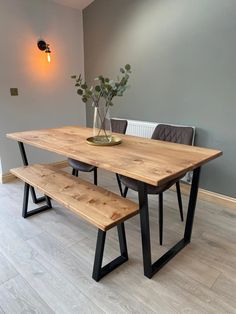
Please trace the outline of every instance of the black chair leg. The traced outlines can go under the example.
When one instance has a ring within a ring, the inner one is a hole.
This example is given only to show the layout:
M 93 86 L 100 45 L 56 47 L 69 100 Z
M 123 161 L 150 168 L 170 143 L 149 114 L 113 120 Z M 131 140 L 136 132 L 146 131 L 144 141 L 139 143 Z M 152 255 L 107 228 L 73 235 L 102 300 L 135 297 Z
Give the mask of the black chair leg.
M 73 168 L 72 171 L 72 175 L 78 177 L 78 175 L 79 171 Z
M 180 186 L 180 182 L 178 182 L 180 181 L 176 182 L 176 187 L 178 202 L 179 206 L 179 210 L 181 219 L 181 221 L 184 221 L 183 212 L 182 200 Z
M 159 196 L 159 242 L 161 246 L 163 242 L 163 193 L 160 193 Z
M 94 185 L 97 185 L 97 168 L 95 168 L 94 171 Z

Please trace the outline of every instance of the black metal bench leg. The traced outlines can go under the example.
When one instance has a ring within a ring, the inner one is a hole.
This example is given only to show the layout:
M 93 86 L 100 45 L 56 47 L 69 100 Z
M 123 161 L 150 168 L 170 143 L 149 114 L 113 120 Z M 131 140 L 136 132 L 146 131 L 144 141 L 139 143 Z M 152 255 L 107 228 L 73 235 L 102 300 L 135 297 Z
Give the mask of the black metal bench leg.
M 97 241 L 95 255 L 93 271 L 93 275 L 92 276 L 95 281 L 99 281 L 101 277 L 102 263 L 104 251 L 105 241 L 106 236 L 106 232 L 99 229 L 98 230 Z
M 46 200 L 46 203 L 50 210 L 52 208 L 51 199 L 47 196 L 45 196 Z
M 30 188 L 31 195 L 33 203 L 37 204 L 42 202 L 47 200 L 45 196 L 37 198 L 36 193 L 34 187 L 30 186 L 29 188 Z M 28 166 L 28 161 L 25 150 L 24 145 L 22 142 L 18 142 L 19 147 L 21 156 L 23 163 L 24 166 Z
M 23 205 L 22 214 L 23 218 L 26 218 L 27 216 L 28 205 L 29 195 L 29 185 L 27 184 L 24 185 L 24 190 Z
M 33 203 L 36 204 L 40 203 L 44 201 L 45 201 L 45 196 L 39 197 L 36 196 L 36 193 L 34 187 L 30 186 L 31 195 Z
M 30 211 L 28 211 L 29 193 L 30 186 L 28 185 L 30 184 L 25 183 L 24 190 L 23 205 L 22 214 L 23 218 L 26 218 L 33 215 L 44 211 L 52 208 L 51 201 L 49 197 L 47 196 L 45 196 L 45 198 L 47 205 L 45 205 Z
M 121 223 L 121 224 L 117 226 L 120 249 L 121 255 L 113 260 L 109 263 L 106 265 L 102 267 L 102 263 L 104 251 L 106 235 L 106 231 L 101 231 L 103 230 L 98 229 L 97 241 L 95 255 L 93 270 L 92 278 L 96 281 L 98 281 L 106 275 L 128 260 L 128 254 L 126 240 L 125 232 L 124 223 Z
M 128 260 L 128 254 L 126 238 L 124 223 L 122 223 L 117 226 L 119 242 L 121 255 L 122 256 Z

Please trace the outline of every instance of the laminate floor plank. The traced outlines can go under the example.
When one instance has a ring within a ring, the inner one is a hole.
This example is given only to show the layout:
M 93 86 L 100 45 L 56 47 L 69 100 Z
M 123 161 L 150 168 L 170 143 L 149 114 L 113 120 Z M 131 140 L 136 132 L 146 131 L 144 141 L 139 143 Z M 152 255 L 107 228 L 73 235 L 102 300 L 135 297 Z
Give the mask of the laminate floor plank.
M 16 277 L 18 274 L 18 272 L 16 270 L 2 254 L 0 252 L 0 285 L 12 278 Z
M 124 303 L 119 297 L 115 291 L 113 291 L 106 285 L 101 284 L 101 282 L 97 283 L 91 279 L 93 264 L 94 255 L 90 261 L 86 260 L 86 272 L 80 259 L 76 258 L 76 256 L 70 253 L 70 251 L 57 242 L 53 237 L 48 234 L 44 233 L 27 242 L 42 256 L 68 279 L 72 284 L 77 285 L 81 285 L 83 293 L 89 297 L 94 303 L 101 307 L 107 312 L 111 313 L 111 311 L 122 313 L 130 312 L 134 311 L 138 311 L 138 308 L 131 308 L 131 300 L 127 299 Z M 106 302 L 104 302 L 104 296 L 106 296 Z M 94 244 L 96 241 L 94 238 Z
M 64 278 L 63 273 L 57 271 L 55 267 L 48 263 L 42 263 L 42 257 L 24 241 L 11 231 L 7 233 L 0 233 L 0 241 L 4 241 L 0 248 L 2 253 L 14 266 L 20 274 L 52 309 L 57 313 L 76 313 L 80 312 L 87 313 L 92 313 L 93 311 L 97 313 L 103 313 L 103 311 L 87 298 L 79 288 L 79 283 L 77 288 Z
M 10 300 L 13 296 L 9 293 L 10 285 L 19 287 L 26 285 L 26 290 L 29 291 L 30 310 L 40 311 L 43 305 L 36 302 L 37 297 L 51 311 L 58 313 L 145 313 L 168 313 L 202 313 L 227 314 L 236 313 L 236 213 L 233 209 L 199 200 L 197 205 L 192 238 L 192 242 L 166 266 L 150 280 L 143 276 L 143 272 L 140 227 L 140 219 L 138 215 L 125 222 L 129 255 L 129 261 L 104 278 L 97 284 L 91 277 L 97 233 L 97 229 L 85 222 L 69 211 L 53 202 L 55 209 L 30 217 L 25 220 L 21 217 L 23 190 L 23 184 L 17 181 L 0 186 L 0 290 Z M 149 196 L 153 260 L 165 252 L 183 235 L 184 225 L 180 220 L 176 192 L 167 190 L 164 194 L 164 242 L 162 247 L 159 246 L 158 221 L 158 196 Z M 119 254 L 116 228 L 108 231 L 104 256 L 104 263 L 115 257 Z M 119 193 L 114 173 L 98 169 L 98 184 L 114 192 Z M 184 215 L 186 219 L 188 197 L 183 195 Z M 81 177 L 93 182 L 93 175 L 89 173 L 81 173 Z M 4 301 L 0 301 L 0 313 L 9 311 Z M 17 297 L 12 306 L 21 311 L 22 305 Z M 129 190 L 128 197 L 137 202 L 137 193 Z M 30 204 L 30 208 L 34 208 L 35 204 Z M 19 313 L 14 311 L 10 314 Z
M 160 296 L 153 291 L 143 289 L 145 282 L 150 280 L 146 278 L 142 278 L 142 263 L 140 259 L 135 257 L 132 255 L 124 265 L 118 268 L 111 278 L 108 276 L 103 278 L 103 284 L 112 291 L 116 291 L 123 299 L 127 300 L 129 307 L 126 312 L 145 313 L 177 313 L 174 307 L 171 307 L 165 299 L 160 298 Z M 79 242 L 71 247 L 70 249 L 80 262 L 80 266 L 84 273 L 89 273 L 91 270 L 88 262 L 93 258 L 94 253 L 94 245 L 90 239 L 86 239 L 86 240 Z M 108 262 L 110 258 L 114 258 L 118 255 L 117 240 L 111 240 L 107 243 L 104 255 L 105 255 L 104 264 Z M 88 250 L 88 246 L 93 249 Z
M 11 279 L 0 286 L 0 301 L 1 307 L 6 314 L 21 313 L 35 313 L 50 314 L 54 313 L 50 308 L 31 287 L 20 275 Z
M 233 305 L 235 309 L 235 313 L 236 311 L 236 300 L 235 296 L 236 286 L 236 279 L 229 275 L 223 274 L 221 274 L 213 285 L 212 290 L 220 295 L 223 300 L 228 303 Z

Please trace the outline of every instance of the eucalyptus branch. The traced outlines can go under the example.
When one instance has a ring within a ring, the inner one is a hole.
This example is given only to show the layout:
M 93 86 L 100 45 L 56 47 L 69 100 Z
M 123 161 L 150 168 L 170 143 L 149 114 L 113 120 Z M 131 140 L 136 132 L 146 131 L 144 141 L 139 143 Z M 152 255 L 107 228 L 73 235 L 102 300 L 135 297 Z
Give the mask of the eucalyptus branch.
M 74 75 L 70 77 L 75 80 L 75 86 L 77 89 L 77 94 L 81 96 L 83 102 L 87 104 L 90 99 L 97 108 L 98 115 L 101 123 L 101 127 L 98 133 L 99 136 L 102 130 L 103 130 L 107 139 L 108 137 L 105 128 L 105 122 L 106 117 L 109 107 L 113 105 L 112 101 L 115 96 L 122 96 L 128 87 L 127 82 L 128 84 L 129 77 L 131 73 L 131 66 L 127 63 L 124 68 L 120 68 L 121 78 L 118 77 L 116 81 L 111 80 L 101 75 L 94 79 L 98 82 L 96 86 L 88 88 L 86 82 L 82 80 L 82 75 L 78 75 L 80 76 Z M 99 111 L 99 105 L 102 98 L 104 99 L 106 109 L 104 118 L 101 117 L 101 113 Z

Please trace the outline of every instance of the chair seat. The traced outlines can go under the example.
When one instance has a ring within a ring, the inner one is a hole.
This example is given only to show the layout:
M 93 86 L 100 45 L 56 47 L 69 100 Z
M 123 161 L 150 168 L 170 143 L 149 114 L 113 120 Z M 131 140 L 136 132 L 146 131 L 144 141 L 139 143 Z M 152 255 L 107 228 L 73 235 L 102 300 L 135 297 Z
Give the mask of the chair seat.
M 84 172 L 89 172 L 93 171 L 96 167 L 92 165 L 79 161 L 69 158 L 68 157 L 68 162 L 71 167 L 76 170 Z
M 147 194 L 159 194 L 167 190 L 173 185 L 177 182 L 182 178 L 185 176 L 183 175 L 179 177 L 174 179 L 167 183 L 160 186 L 155 186 L 148 184 L 147 185 Z M 138 191 L 138 182 L 140 181 L 121 175 L 119 175 L 120 180 L 124 185 L 130 189 L 135 190 L 133 191 Z

